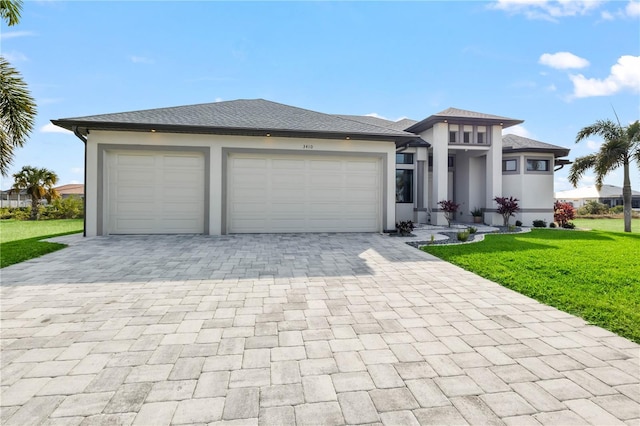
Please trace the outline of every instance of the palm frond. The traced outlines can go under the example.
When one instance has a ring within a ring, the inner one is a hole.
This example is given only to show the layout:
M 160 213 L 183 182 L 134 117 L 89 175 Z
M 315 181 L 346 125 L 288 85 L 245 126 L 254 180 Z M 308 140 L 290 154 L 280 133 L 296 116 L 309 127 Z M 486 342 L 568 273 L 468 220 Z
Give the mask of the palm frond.
M 8 26 L 14 25 L 18 23 L 20 19 L 23 0 L 0 0 L 0 17 L 5 20 Z
M 578 183 L 586 171 L 593 168 L 596 164 L 597 160 L 597 154 L 592 154 L 585 156 L 576 158 L 571 166 L 568 176 L 569 182 L 575 187 L 577 187 Z

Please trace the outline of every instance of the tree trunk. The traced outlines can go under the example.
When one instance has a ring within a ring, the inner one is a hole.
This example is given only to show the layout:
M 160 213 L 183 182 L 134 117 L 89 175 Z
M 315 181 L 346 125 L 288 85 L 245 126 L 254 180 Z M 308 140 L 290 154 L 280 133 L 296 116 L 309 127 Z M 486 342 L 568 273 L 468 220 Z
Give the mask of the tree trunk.
M 38 208 L 39 201 L 36 197 L 32 195 L 31 211 L 30 220 L 37 220 Z
M 628 158 L 623 165 L 624 174 L 623 193 L 623 200 L 624 222 L 624 232 L 631 232 L 632 212 L 632 193 L 630 179 L 630 169 Z

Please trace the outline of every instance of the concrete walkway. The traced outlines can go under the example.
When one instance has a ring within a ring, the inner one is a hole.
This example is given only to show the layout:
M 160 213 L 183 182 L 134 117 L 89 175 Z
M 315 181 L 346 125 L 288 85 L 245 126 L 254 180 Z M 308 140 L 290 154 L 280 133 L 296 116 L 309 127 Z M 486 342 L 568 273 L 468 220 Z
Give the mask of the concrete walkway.
M 632 342 L 434 258 L 405 244 L 400 238 L 369 234 L 323 234 L 319 235 L 155 236 L 68 238 L 73 244 L 67 249 L 1 270 L 1 424 L 6 425 L 51 424 L 87 425 L 108 424 L 317 424 L 550 424 L 640 425 L 640 347 Z

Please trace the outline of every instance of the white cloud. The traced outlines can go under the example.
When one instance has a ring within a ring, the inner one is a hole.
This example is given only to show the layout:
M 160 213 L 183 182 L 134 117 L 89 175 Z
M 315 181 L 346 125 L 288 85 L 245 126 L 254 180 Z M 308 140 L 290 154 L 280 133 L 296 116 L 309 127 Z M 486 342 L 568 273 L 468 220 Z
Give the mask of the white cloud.
M 24 54 L 20 52 L 14 51 L 12 52 L 3 52 L 2 54 L 6 60 L 13 63 L 17 62 L 21 62 L 28 61 L 28 57 Z
M 550 84 L 550 85 L 546 87 L 546 90 L 553 92 L 555 92 L 557 90 L 557 86 L 556 88 L 555 84 Z
M 627 16 L 631 17 L 635 17 L 640 16 L 640 1 L 636 1 L 630 0 L 625 9 Z
M 365 114 L 365 116 L 373 117 L 381 119 L 388 120 L 387 118 L 378 114 L 374 112 L 372 113 Z
M 598 151 L 600 148 L 602 144 L 602 142 L 598 142 L 590 140 L 588 140 L 586 144 L 589 149 L 593 151 Z
M 221 102 L 224 100 L 220 97 L 216 97 L 214 101 L 214 102 L 218 103 L 216 102 Z
M 3 40 L 14 38 L 30 36 L 34 36 L 35 34 L 34 32 L 28 31 L 12 31 L 8 32 L 5 32 L 1 34 L 0 35 L 0 39 Z
M 613 14 L 608 11 L 602 11 L 601 14 L 601 18 L 605 20 L 614 20 L 615 18 Z
M 153 59 L 146 57 L 133 55 L 128 58 L 134 63 L 149 64 L 153 64 L 155 61 Z
M 513 134 L 524 137 L 528 138 L 532 138 L 533 134 L 527 129 L 524 126 L 520 125 L 516 125 L 502 130 L 503 135 L 506 134 Z
M 568 52 L 558 52 L 553 54 L 547 53 L 542 54 L 539 59 L 539 63 L 556 69 L 563 69 L 584 68 L 589 66 L 589 61 L 585 59 Z
M 84 168 L 80 167 L 74 167 L 70 169 L 71 173 L 76 174 L 82 174 L 84 172 Z
M 510 14 L 521 14 L 530 19 L 539 19 L 557 22 L 560 17 L 585 15 L 598 8 L 604 2 L 593 0 L 498 0 L 489 6 L 494 9 L 502 10 Z
M 611 67 L 610 75 L 603 79 L 593 78 L 588 78 L 581 74 L 569 76 L 574 86 L 573 98 L 581 98 L 597 96 L 608 96 L 626 90 L 636 93 L 640 93 L 640 56 L 634 56 L 626 55 L 619 58 L 616 64 Z
M 72 134 L 72 132 L 63 128 L 57 126 L 52 123 L 48 123 L 40 128 L 40 131 L 44 133 L 63 133 Z

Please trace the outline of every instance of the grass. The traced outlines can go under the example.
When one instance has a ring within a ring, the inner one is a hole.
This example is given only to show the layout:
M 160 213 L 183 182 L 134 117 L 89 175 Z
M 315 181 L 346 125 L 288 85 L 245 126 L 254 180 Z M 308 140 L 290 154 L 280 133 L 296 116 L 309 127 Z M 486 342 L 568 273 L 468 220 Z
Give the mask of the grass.
M 67 247 L 64 244 L 39 241 L 47 238 L 81 232 L 83 228 L 83 219 L 69 219 L 67 220 L 27 221 L 4 220 L 0 221 L 0 268 L 28 260 Z
M 588 321 L 634 341 L 640 344 L 640 235 L 597 231 L 571 231 L 540 229 L 524 234 L 487 235 L 484 241 L 476 244 L 424 247 L 423 250 L 509 288 L 564 311 L 581 317 Z
M 589 218 L 573 219 L 572 221 L 578 228 L 589 229 L 613 232 L 624 232 L 624 223 L 623 219 L 601 218 L 593 219 Z M 632 233 L 640 233 L 640 218 L 634 218 L 632 221 Z

